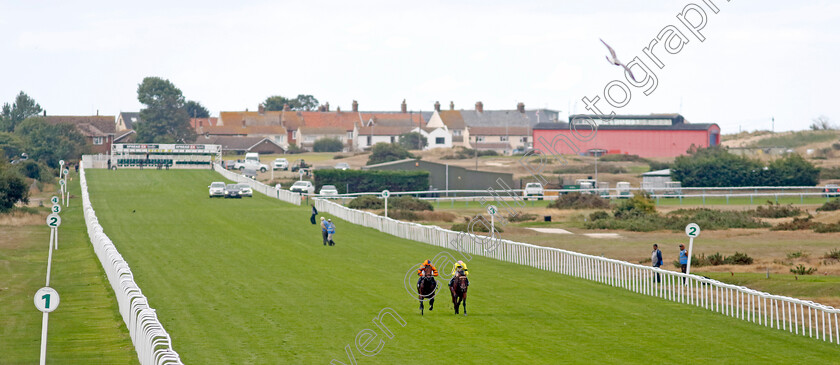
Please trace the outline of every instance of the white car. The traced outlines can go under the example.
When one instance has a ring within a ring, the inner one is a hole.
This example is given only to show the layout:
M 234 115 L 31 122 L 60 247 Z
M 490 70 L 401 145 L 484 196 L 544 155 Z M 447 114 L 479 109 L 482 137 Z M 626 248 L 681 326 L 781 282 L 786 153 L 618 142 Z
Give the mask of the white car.
M 307 181 L 297 181 L 290 187 L 290 191 L 293 192 L 301 193 L 314 194 L 315 190 L 314 186 L 311 182 Z
M 335 169 L 345 170 L 349 170 L 350 168 L 349 164 L 344 162 L 340 162 L 335 165 Z
M 526 201 L 530 196 L 535 196 L 539 200 L 543 200 L 544 191 L 543 186 L 539 183 L 528 183 L 525 187 L 524 192 L 524 196 Z
M 320 195 L 325 196 L 337 196 L 338 194 L 337 188 L 333 185 L 323 185 L 320 191 Z
M 246 160 L 241 162 L 236 162 L 234 165 L 234 169 L 242 171 L 246 169 L 250 169 L 261 172 L 265 172 L 268 171 L 268 166 L 264 164 L 250 160 Z
M 253 196 L 253 192 L 251 187 L 247 184 L 237 184 L 237 186 L 240 190 L 241 197 L 242 196 L 254 197 Z
M 210 186 L 208 186 L 209 190 L 209 196 L 210 198 L 215 197 L 224 197 L 225 193 L 225 183 L 223 182 L 212 182 Z
M 272 166 L 274 170 L 287 170 L 289 166 L 288 160 L 285 158 L 278 158 L 273 161 Z

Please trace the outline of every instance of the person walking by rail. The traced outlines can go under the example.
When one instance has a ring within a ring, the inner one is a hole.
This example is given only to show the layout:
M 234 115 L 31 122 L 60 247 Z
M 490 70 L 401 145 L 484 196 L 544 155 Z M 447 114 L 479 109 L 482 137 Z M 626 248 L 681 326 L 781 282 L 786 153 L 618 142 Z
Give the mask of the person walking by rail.
M 688 253 L 686 249 L 685 248 L 684 244 L 680 244 L 679 247 L 679 261 L 681 272 L 685 274 L 687 270 L 688 257 Z M 685 282 L 685 278 L 683 278 L 683 282 Z
M 318 213 L 317 209 L 314 207 L 314 203 L 312 206 L 311 213 L 311 220 L 310 218 L 311 224 L 315 225 L 316 223 L 316 217 Z
M 663 263 L 662 254 L 658 247 L 658 244 L 653 244 L 653 249 L 651 259 L 653 268 L 660 268 Z M 656 272 L 656 281 L 657 283 L 661 282 L 660 274 Z
M 322 231 L 322 235 L 323 245 L 327 246 L 328 242 L 327 223 L 325 218 L 324 217 L 320 217 L 320 226 Z
M 330 220 L 332 219 L 327 219 L 327 241 L 329 244 L 329 246 L 333 246 L 336 244 L 333 240 L 333 236 L 335 233 L 335 224 Z

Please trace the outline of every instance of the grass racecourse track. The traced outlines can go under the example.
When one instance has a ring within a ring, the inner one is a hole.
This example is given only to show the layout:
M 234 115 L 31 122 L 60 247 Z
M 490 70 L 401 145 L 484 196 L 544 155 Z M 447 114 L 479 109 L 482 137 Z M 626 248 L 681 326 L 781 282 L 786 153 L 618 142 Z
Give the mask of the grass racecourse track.
M 468 299 L 468 317 L 453 315 L 447 292 L 440 296 L 434 311 L 420 317 L 417 301 L 410 298 L 402 282 L 407 272 L 424 259 L 434 257 L 441 248 L 405 240 L 337 220 L 336 247 L 323 247 L 318 226 L 309 224 L 309 206 L 297 207 L 258 195 L 240 200 L 208 199 L 206 186 L 222 177 L 211 171 L 88 170 L 93 205 L 104 228 L 132 268 L 136 280 L 172 338 L 175 349 L 187 364 L 292 364 L 329 363 L 332 358 L 348 364 L 462 363 L 466 364 L 637 363 L 833 363 L 840 357 L 840 346 L 771 329 L 693 307 L 514 264 L 474 256 L 469 263 L 472 283 Z M 367 328 L 377 335 L 366 348 L 374 352 L 379 340 L 384 341 L 378 355 L 364 356 L 356 348 L 356 335 Z M 381 323 L 394 333 L 390 339 L 371 321 L 384 308 L 393 308 L 406 322 L 404 328 L 386 315 Z M 356 362 L 349 360 L 344 347 L 349 345 Z
M 63 207 L 61 213 L 62 223 L 59 229 L 59 250 L 54 251 L 50 286 L 58 291 L 61 300 L 59 307 L 49 315 L 47 364 L 137 364 L 138 360 L 127 329 L 117 309 L 117 303 L 100 263 L 88 239 L 82 213 L 78 174 L 72 174 L 67 186 L 73 197 L 69 207 Z M 48 255 L 49 230 L 43 219 L 36 225 L 0 226 L 0 312 L 0 364 L 37 364 L 39 360 L 42 315 L 33 304 L 35 291 L 44 286 Z

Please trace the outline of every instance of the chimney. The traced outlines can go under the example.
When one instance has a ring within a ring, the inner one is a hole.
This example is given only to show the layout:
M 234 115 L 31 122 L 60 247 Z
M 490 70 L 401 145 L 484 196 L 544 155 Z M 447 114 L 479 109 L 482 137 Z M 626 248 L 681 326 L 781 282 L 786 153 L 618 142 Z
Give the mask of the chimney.
M 407 107 L 406 100 L 404 99 L 401 104 L 401 111 L 402 113 L 406 113 L 407 111 Z
M 330 107 L 329 102 L 326 102 L 325 105 L 325 111 L 328 112 L 330 111 Z
M 258 107 L 258 114 L 263 115 L 265 114 L 265 106 L 263 104 L 259 104 Z
M 440 112 L 440 105 L 439 101 L 436 101 L 434 105 L 434 110 L 438 112 Z
M 475 110 L 480 113 L 483 113 L 483 103 L 481 101 L 477 101 L 475 105 Z
M 454 110 L 454 102 L 452 101 L 450 101 L 450 110 Z
M 99 111 L 97 108 L 96 115 L 97 116 L 99 116 Z
M 352 103 L 352 111 L 354 112 L 358 112 L 358 102 L 355 100 L 353 100 Z
M 286 103 L 284 103 L 283 107 L 283 111 L 290 111 L 290 106 Z
M 45 109 L 43 112 L 43 116 L 47 116 L 47 112 Z
M 523 102 L 519 102 L 517 105 L 517 110 L 521 113 L 525 113 L 525 106 Z
M 324 105 L 320 105 L 319 107 L 318 105 L 318 112 L 324 112 L 325 110 L 325 109 Z
M 341 111 L 340 106 L 337 106 L 336 111 L 336 113 L 341 113 Z

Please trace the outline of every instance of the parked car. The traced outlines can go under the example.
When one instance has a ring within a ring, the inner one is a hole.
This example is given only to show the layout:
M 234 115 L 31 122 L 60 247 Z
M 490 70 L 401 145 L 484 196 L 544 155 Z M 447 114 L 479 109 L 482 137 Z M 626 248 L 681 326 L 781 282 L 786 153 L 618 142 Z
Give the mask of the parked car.
M 250 179 L 255 180 L 257 175 L 257 171 L 258 170 L 254 169 L 254 165 L 248 165 L 243 169 L 239 170 L 241 171 L 243 176 Z
M 209 196 L 210 198 L 215 197 L 221 197 L 225 196 L 225 183 L 223 182 L 212 182 L 210 186 L 208 186 L 209 190 Z
M 288 160 L 285 158 L 278 158 L 273 161 L 273 166 L 272 166 L 274 170 L 288 170 L 289 166 Z
M 235 168 L 237 162 L 241 162 L 238 160 L 224 160 L 223 163 L 223 168 L 230 170 Z
M 253 197 L 253 192 L 251 187 L 247 184 L 237 184 L 237 186 L 240 190 L 240 195 L 242 196 Z
M 337 188 L 333 185 L 323 185 L 321 189 L 319 194 L 323 196 L 337 196 L 338 194 Z
M 315 189 L 312 183 L 308 181 L 297 181 L 290 187 L 290 191 L 293 192 L 301 193 L 314 194 L 315 190 Z
M 829 197 L 840 196 L 840 185 L 834 184 L 826 184 L 823 191 L 825 197 Z
M 538 200 L 543 200 L 544 193 L 544 189 L 541 183 L 537 183 L 533 182 L 535 183 L 530 183 L 526 184 L 524 191 L 524 196 L 525 200 L 528 200 L 528 197 L 533 196 L 537 197 Z
M 261 163 L 257 160 L 255 161 L 252 156 L 249 160 L 247 157 L 246 160 L 242 161 L 238 160 L 234 165 L 234 169 L 241 171 L 247 169 L 245 168 L 250 168 L 254 170 L 257 170 L 264 173 L 264 172 L 268 171 L 268 166 Z
M 237 184 L 227 184 L 225 187 L 225 198 L 241 198 L 241 192 Z
M 618 196 L 618 198 L 628 198 L 632 197 L 632 195 L 630 191 L 631 186 L 629 182 L 618 182 L 616 185 L 616 189 Z
M 340 162 L 335 165 L 335 169 L 345 170 L 349 170 L 350 168 L 349 164 L 344 162 Z

